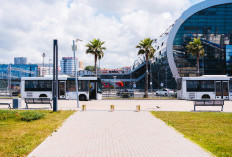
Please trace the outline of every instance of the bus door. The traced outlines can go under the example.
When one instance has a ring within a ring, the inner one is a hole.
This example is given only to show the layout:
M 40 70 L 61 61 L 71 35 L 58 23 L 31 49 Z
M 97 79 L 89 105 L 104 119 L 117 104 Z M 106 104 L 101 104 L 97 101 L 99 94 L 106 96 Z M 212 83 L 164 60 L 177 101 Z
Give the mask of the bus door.
M 222 94 L 221 85 L 221 81 L 215 81 L 215 89 L 216 99 L 222 99 Z
M 228 100 L 229 98 L 228 83 L 228 81 L 215 81 L 215 87 L 216 99 L 221 99 Z
M 66 99 L 66 85 L 65 81 L 59 81 L 59 89 L 58 87 L 59 91 L 58 93 L 59 95 L 59 99 Z
M 229 98 L 229 94 L 228 81 L 223 81 L 222 84 L 223 98 L 224 100 L 228 100 Z
M 89 98 L 92 99 L 96 99 L 96 81 L 90 81 L 90 86 L 89 90 L 90 90 L 89 94 Z

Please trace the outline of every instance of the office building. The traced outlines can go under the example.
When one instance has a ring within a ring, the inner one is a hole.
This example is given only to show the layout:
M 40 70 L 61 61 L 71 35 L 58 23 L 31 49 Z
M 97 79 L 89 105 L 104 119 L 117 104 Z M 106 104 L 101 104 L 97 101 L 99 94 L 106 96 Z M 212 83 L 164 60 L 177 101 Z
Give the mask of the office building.
M 23 65 L 28 64 L 28 60 L 27 57 L 15 57 L 14 60 L 14 64 L 16 65 L 20 65 L 25 64 Z
M 73 76 L 75 75 L 75 69 L 74 58 L 72 57 L 62 57 L 62 60 L 60 61 L 61 73 L 62 74 Z M 76 57 L 77 70 L 76 68 L 77 72 L 79 68 L 78 67 L 78 59 Z

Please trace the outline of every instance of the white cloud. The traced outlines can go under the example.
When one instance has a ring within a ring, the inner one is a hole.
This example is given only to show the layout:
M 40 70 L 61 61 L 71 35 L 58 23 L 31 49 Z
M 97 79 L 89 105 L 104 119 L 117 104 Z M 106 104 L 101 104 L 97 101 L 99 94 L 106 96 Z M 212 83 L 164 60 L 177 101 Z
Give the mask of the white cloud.
M 84 41 L 78 43 L 78 57 L 85 62 L 86 65 L 93 64 L 93 56 L 85 54 L 85 45 L 94 38 L 98 38 L 105 42 L 107 49 L 104 57 L 101 62 L 101 67 L 112 68 L 119 68 L 127 65 L 131 66 L 137 57 L 137 50 L 135 47 L 142 38 L 149 37 L 153 38 L 158 36 L 171 25 L 184 9 L 190 6 L 190 0 L 147 0 L 143 1 L 139 0 L 120 0 L 116 1 L 112 0 L 72 0 L 67 1 L 59 0 L 55 1 L 51 0 L 24 0 L 18 1 L 14 0 L 4 1 L 0 7 L 0 52 L 1 54 L 0 63 L 7 63 L 12 62 L 14 57 L 21 56 L 28 57 L 30 63 L 42 63 L 41 53 L 46 53 L 48 63 L 48 58 L 52 58 L 52 45 L 53 39 L 58 39 L 60 57 L 67 56 L 72 56 L 71 45 L 74 38 L 79 38 Z

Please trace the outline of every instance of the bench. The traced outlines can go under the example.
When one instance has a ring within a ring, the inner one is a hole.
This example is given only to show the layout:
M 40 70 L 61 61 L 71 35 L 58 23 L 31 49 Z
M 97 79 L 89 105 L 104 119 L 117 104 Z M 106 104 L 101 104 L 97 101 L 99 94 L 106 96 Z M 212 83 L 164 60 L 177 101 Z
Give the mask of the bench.
M 194 100 L 194 112 L 196 110 L 196 106 L 221 106 L 221 108 L 222 106 L 221 111 L 223 111 L 224 101 L 225 100 Z
M 8 108 L 11 108 L 10 104 L 11 106 L 11 103 L 0 103 L 0 105 L 8 105 Z
M 49 98 L 25 98 L 26 107 L 28 108 L 28 104 L 50 104 L 51 109 L 52 108 L 51 99 Z

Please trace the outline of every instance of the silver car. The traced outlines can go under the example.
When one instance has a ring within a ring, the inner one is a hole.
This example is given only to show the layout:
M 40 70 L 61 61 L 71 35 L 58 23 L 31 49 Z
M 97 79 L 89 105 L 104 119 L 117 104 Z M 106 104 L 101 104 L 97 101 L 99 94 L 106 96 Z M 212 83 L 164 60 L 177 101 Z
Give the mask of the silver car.
M 175 92 L 171 89 L 164 88 L 164 89 L 159 90 L 155 92 L 155 95 L 160 96 L 174 96 L 175 94 Z

